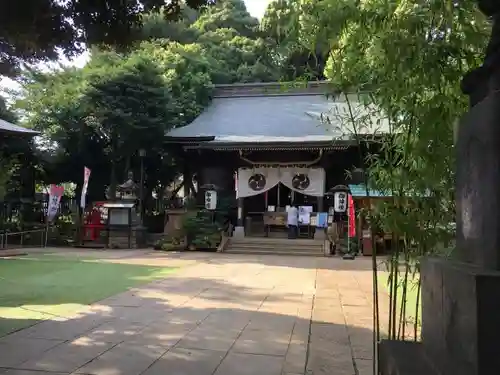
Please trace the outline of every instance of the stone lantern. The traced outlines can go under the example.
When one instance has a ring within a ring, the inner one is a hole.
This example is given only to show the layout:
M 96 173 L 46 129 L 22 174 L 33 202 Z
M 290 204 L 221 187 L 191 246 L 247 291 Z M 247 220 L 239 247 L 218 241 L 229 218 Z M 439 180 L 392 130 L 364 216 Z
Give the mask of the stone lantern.
M 133 177 L 133 172 L 129 171 L 127 176 L 127 180 L 122 184 L 117 186 L 116 193 L 117 199 L 131 201 L 135 201 L 138 197 L 137 193 L 140 191 L 140 187 L 134 182 Z

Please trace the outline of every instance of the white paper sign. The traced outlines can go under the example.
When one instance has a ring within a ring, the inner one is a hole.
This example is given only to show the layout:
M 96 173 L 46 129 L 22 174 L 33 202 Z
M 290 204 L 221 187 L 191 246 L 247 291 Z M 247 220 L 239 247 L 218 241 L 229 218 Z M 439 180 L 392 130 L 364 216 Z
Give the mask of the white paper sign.
M 305 225 L 309 225 L 311 221 L 311 214 L 313 211 L 313 207 L 311 206 L 299 206 L 298 213 L 298 219 L 299 223 Z
M 346 212 L 347 210 L 347 193 L 345 192 L 335 192 L 334 197 L 334 208 L 335 212 Z

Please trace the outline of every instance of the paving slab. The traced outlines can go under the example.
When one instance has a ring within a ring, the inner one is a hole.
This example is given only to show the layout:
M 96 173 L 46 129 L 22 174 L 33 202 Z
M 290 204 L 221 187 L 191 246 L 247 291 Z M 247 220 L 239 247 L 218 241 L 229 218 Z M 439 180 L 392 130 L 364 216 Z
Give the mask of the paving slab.
M 221 352 L 206 350 L 187 349 L 179 348 L 174 348 L 165 354 L 143 373 L 143 375 L 163 375 L 167 374 L 184 375 L 212 375 L 221 362 L 226 352 Z M 238 374 L 238 372 L 231 374 L 233 375 Z
M 61 344 L 47 351 L 40 356 L 23 363 L 17 367 L 21 369 L 71 373 L 100 355 L 114 346 L 116 344 L 95 341 L 88 338 L 83 337 L 73 341 Z
M 234 345 L 232 349 L 235 352 L 240 353 L 257 354 L 277 356 L 285 356 L 287 352 L 290 343 L 291 331 L 286 331 L 282 332 L 270 330 L 263 330 L 245 329 Z
M 233 345 L 241 333 L 241 330 L 230 328 L 207 326 L 200 326 L 190 332 L 176 344 L 176 347 L 191 349 L 201 349 L 227 352 Z
M 15 336 L 11 337 L 7 336 L 0 340 L 0 367 L 15 367 L 32 358 L 40 355 L 50 349 L 62 343 L 64 341 L 29 338 L 24 338 Z
M 156 345 L 168 349 L 174 346 L 193 330 L 197 327 L 197 323 L 171 322 L 166 322 L 164 323 L 155 323 L 149 326 L 138 335 L 132 338 L 129 342 L 134 343 L 148 345 Z
M 18 335 L 33 338 L 51 339 L 60 340 L 71 340 L 82 335 L 103 323 L 108 319 L 106 317 L 96 316 L 85 316 L 84 318 L 70 319 L 63 321 L 47 320 L 25 329 L 19 332 Z
M 281 375 L 283 364 L 283 358 L 275 356 L 240 353 L 236 353 L 229 353 L 215 373 L 214 375 L 236 375 L 234 374 L 243 375 Z
M 51 372 L 41 371 L 25 370 L 13 369 L 9 369 L 1 373 L 7 375 L 64 375 L 64 373 Z
M 244 313 L 245 312 L 221 311 L 216 310 L 200 323 L 200 327 L 210 327 L 231 329 L 242 330 L 250 323 L 252 316 L 252 312 Z
M 154 345 L 142 345 L 126 343 L 122 343 L 112 348 L 74 372 L 81 374 L 104 375 L 139 375 L 167 351 L 162 347 Z
M 283 367 L 283 371 L 289 373 L 304 373 L 306 365 L 307 356 L 307 343 L 303 344 L 290 344 L 285 359 Z
M 88 332 L 85 336 L 94 341 L 113 343 L 120 343 L 128 340 L 132 340 L 144 330 L 148 326 L 144 324 L 130 322 L 118 319 L 115 320 L 105 323 Z

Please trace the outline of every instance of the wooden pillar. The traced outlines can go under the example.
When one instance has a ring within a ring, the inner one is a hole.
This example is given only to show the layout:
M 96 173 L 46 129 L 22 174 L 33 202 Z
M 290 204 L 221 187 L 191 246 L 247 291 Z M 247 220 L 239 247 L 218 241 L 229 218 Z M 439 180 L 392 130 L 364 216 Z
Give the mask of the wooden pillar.
M 317 212 L 323 212 L 323 205 L 324 201 L 323 196 L 319 196 L 318 198 L 317 196 Z

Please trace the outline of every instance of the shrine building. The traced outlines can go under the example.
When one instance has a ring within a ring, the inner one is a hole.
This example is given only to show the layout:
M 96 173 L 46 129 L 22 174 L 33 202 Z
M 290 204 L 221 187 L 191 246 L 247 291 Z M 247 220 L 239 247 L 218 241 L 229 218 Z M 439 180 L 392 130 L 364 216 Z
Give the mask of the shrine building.
M 305 229 L 301 232 L 304 238 L 314 239 L 314 217 L 316 213 L 327 212 L 332 205 L 331 198 L 324 194 L 335 185 L 350 185 L 356 187 L 348 177 L 348 172 L 361 167 L 360 138 L 363 145 L 369 144 L 371 139 L 387 132 L 388 126 L 378 111 L 362 105 L 356 95 L 346 95 L 326 96 L 332 93 L 332 87 L 327 82 L 311 82 L 302 84 L 264 83 L 220 85 L 214 87 L 211 105 L 189 125 L 171 130 L 166 136 L 167 142 L 177 145 L 191 169 L 184 175 L 196 174 L 199 188 L 198 193 L 201 200 L 204 195 L 203 186 L 213 185 L 217 187 L 220 196 L 237 198 L 237 220 L 234 237 L 283 236 L 283 228 L 286 223 L 286 211 L 289 206 L 307 207 L 310 217 Z M 354 132 L 352 118 L 363 118 L 363 125 Z M 363 199 L 357 188 L 357 198 Z

